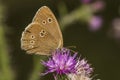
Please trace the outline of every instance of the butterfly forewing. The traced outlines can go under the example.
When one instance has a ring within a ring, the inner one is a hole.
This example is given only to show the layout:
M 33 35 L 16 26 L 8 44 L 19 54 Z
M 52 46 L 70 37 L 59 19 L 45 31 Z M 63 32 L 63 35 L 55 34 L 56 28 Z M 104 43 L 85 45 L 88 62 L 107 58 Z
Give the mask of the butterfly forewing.
M 54 15 L 50 9 L 46 6 L 44 6 L 39 9 L 34 17 L 32 22 L 35 22 L 40 24 L 49 31 L 51 35 L 52 35 L 57 39 L 55 40 L 59 43 L 59 47 L 63 47 L 63 42 L 62 33 L 61 33 L 59 25 Z
M 49 33 L 47 29 L 44 28 L 44 27 L 37 23 L 32 23 L 27 26 L 29 27 L 26 27 L 26 28 L 22 34 L 21 43 L 21 47 L 22 49 L 27 51 L 27 53 L 32 53 L 44 55 L 50 55 L 50 52 L 54 50 L 58 47 L 59 44 L 53 36 Z

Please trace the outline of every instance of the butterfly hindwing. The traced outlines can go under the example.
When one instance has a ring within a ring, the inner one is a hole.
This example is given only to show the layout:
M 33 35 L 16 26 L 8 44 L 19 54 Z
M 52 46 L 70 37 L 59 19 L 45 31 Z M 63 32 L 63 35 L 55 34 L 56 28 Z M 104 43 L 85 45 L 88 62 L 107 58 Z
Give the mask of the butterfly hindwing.
M 23 31 L 21 41 L 21 47 L 22 49 L 27 51 L 27 53 L 32 53 L 46 55 L 51 55 L 49 53 L 53 50 L 55 50 L 58 46 L 59 44 L 53 36 L 49 33 L 47 29 L 44 28 L 44 27 L 37 23 L 32 23 L 27 26 L 29 27 L 25 27 L 27 28 Z

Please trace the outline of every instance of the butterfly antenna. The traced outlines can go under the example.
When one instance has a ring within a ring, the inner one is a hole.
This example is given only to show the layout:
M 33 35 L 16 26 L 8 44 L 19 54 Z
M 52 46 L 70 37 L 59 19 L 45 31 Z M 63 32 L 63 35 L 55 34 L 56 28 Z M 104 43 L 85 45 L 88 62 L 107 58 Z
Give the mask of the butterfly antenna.
M 75 46 L 69 46 L 66 48 L 78 48 Z
M 71 48 L 76 48 L 76 46 L 67 46 L 69 47 L 65 47 L 70 49 L 71 52 L 75 53 L 77 52 L 69 48 Z

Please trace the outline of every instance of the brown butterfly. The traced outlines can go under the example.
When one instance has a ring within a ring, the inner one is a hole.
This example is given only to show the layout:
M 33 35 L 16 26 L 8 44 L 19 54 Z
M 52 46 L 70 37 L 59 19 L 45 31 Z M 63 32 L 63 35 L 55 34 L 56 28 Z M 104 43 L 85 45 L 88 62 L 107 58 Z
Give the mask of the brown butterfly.
M 42 55 L 50 55 L 52 51 L 56 50 L 55 49 L 63 47 L 63 40 L 61 31 L 57 21 L 54 15 L 50 9 L 46 6 L 44 6 L 40 8 L 35 15 L 32 21 L 33 22 L 29 24 L 25 29 L 22 34 L 21 41 L 21 48 L 26 51 L 26 52 L 30 54 L 32 53 Z

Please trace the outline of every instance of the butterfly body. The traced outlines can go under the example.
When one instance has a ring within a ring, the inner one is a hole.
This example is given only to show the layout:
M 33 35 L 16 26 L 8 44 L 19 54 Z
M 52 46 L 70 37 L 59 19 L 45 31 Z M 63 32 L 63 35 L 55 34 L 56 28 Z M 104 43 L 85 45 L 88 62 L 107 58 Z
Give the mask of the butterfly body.
M 40 8 L 37 12 L 31 23 L 26 27 L 22 34 L 21 41 L 21 48 L 27 52 L 27 53 L 31 54 L 31 53 L 35 54 L 46 55 L 50 55 L 52 51 L 56 50 L 55 49 L 63 47 L 63 41 L 62 34 L 59 27 L 58 23 L 54 15 L 50 9 L 48 7 L 44 6 Z

